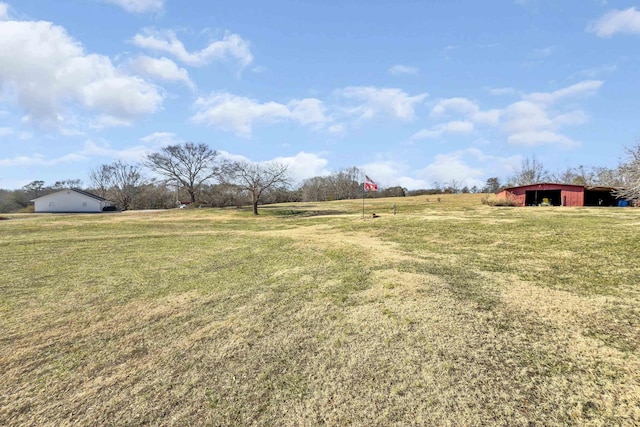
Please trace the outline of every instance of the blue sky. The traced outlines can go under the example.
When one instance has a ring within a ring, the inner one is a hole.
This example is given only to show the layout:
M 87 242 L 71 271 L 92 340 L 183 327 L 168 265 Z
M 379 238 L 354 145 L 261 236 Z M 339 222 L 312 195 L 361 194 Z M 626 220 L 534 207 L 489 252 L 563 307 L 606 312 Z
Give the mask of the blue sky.
M 82 179 L 88 186 L 90 170 L 118 159 L 133 163 L 164 145 L 189 141 L 206 143 L 226 157 L 262 162 L 276 159 L 289 164 L 296 181 L 330 172 L 356 165 L 383 186 L 401 185 L 412 190 L 449 182 L 482 186 L 488 177 L 508 178 L 526 157 L 535 155 L 552 173 L 570 166 L 616 166 L 626 146 L 633 145 L 640 135 L 640 82 L 640 4 L 627 1 L 510 0 L 481 2 L 474 0 L 269 1 L 85 0 L 0 0 L 0 188 L 18 188 L 36 179 L 51 184 L 62 179 Z

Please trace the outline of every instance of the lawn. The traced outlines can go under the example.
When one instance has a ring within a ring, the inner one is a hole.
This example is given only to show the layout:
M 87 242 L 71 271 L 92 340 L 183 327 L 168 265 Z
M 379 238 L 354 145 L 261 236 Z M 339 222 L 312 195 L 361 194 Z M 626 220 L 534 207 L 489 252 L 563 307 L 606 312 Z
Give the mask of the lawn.
M 479 194 L 366 200 L 367 217 L 363 220 L 361 200 L 264 206 L 259 217 L 240 209 L 188 209 L 96 215 L 6 215 L 0 226 L 0 425 L 157 425 L 266 426 L 545 425 L 640 425 L 640 208 L 498 208 L 481 205 Z

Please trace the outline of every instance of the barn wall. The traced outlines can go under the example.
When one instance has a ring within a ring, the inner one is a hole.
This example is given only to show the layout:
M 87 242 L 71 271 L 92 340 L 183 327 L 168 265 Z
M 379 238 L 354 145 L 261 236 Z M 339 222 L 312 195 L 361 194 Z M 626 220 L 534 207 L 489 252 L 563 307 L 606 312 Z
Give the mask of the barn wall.
M 568 206 L 584 206 L 584 187 L 580 186 L 576 186 L 555 184 L 538 184 L 512 188 L 503 191 L 497 194 L 497 198 L 503 198 L 510 197 L 516 201 L 517 206 L 526 206 L 526 195 L 527 191 L 541 191 L 560 190 L 561 194 L 562 204 Z
M 562 189 L 561 195 L 563 199 L 563 203 L 567 206 L 577 207 L 580 206 L 584 206 L 584 188 L 576 188 L 566 187 Z
M 101 212 L 104 205 L 104 203 L 98 200 L 78 193 L 70 190 L 64 190 L 36 199 L 34 203 L 35 207 L 35 212 Z
M 521 192 L 514 188 L 509 191 L 504 190 L 497 194 L 496 198 L 511 198 L 516 202 L 516 206 L 525 207 L 525 192 L 523 191 Z

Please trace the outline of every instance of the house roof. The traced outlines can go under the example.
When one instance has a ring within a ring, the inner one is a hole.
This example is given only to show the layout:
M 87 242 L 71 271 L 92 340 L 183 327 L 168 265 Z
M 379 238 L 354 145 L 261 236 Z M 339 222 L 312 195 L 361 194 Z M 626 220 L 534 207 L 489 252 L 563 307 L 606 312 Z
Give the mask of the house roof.
M 39 197 L 35 199 L 31 200 L 31 202 L 35 202 L 37 200 L 49 197 L 50 196 L 66 191 L 73 191 L 82 195 L 92 198 L 101 202 L 103 202 L 108 201 L 108 200 L 92 193 L 86 191 L 73 188 L 69 188 L 71 189 L 65 189 Z

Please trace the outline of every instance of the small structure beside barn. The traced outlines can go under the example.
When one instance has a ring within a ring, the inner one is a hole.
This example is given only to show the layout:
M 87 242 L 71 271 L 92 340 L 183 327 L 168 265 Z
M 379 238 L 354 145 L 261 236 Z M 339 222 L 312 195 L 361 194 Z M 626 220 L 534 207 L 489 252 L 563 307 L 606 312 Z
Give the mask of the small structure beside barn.
M 64 189 L 32 200 L 34 203 L 36 213 L 91 213 L 115 210 L 115 208 L 111 202 L 97 195 L 78 189 Z
M 557 206 L 619 206 L 620 202 L 612 192 L 617 189 L 613 187 L 592 187 L 580 185 L 549 183 L 538 183 L 534 184 L 505 188 L 497 194 L 497 198 L 509 198 L 515 201 L 516 206 L 538 206 L 542 205 Z

